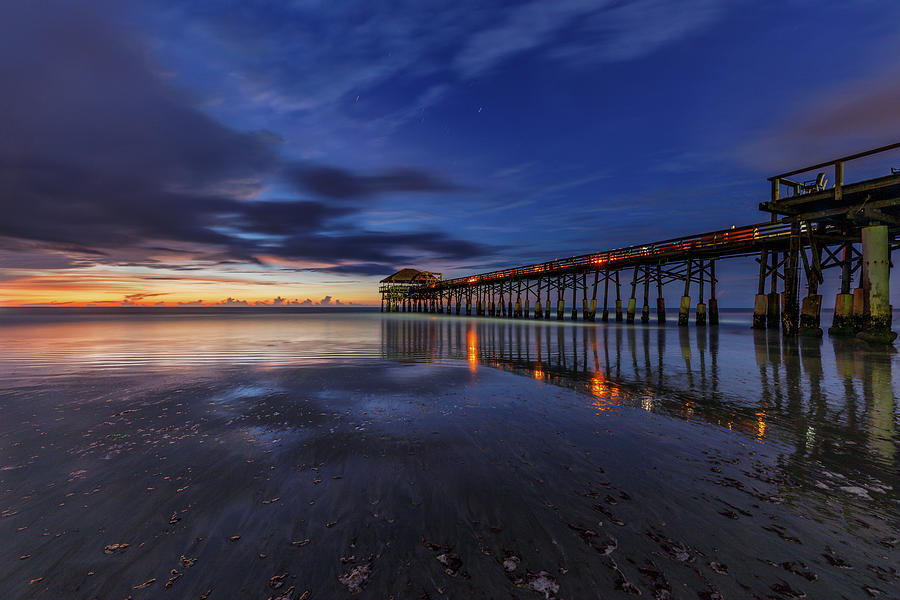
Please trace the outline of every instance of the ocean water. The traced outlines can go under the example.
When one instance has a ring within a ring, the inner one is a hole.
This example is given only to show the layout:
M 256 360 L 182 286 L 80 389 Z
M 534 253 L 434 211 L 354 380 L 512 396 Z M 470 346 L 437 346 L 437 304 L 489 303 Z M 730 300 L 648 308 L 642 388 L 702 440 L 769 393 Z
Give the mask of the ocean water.
M 0 312 L 0 593 L 1 598 L 618 598 L 900 598 L 900 448 L 897 355 L 844 340 L 818 339 L 783 340 L 777 333 L 751 331 L 748 312 L 723 312 L 720 327 L 559 323 L 376 312 L 28 314 Z

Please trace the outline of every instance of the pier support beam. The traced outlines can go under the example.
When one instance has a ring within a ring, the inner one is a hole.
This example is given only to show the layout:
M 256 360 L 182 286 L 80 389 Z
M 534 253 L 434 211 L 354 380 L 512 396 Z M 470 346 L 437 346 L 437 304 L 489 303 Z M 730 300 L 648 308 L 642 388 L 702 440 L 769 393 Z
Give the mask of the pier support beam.
M 650 277 L 650 267 L 646 266 L 644 269 L 644 290 L 641 318 L 641 322 L 644 324 L 648 324 L 650 320 L 649 293 Z
M 797 334 L 799 329 L 798 282 L 799 255 L 801 251 L 801 229 L 800 222 L 795 220 L 791 224 L 790 249 L 785 269 L 785 289 L 782 302 L 782 335 L 787 337 Z
M 604 281 L 604 291 L 603 306 L 601 318 L 602 322 L 608 322 L 609 318 L 608 301 L 609 279 L 609 274 L 608 269 L 605 274 Z
M 768 251 L 764 249 L 761 252 L 759 260 L 760 269 L 759 267 L 758 291 L 754 300 L 754 308 L 751 328 L 756 329 L 765 329 L 767 316 L 767 299 L 765 293 L 765 280 Z
M 715 261 L 713 260 L 709 262 L 710 276 L 710 297 L 708 301 L 708 321 L 711 326 L 718 326 L 719 320 L 718 303 L 716 293 L 716 288 Z
M 852 299 L 851 319 L 853 327 L 855 333 L 862 331 L 865 325 L 866 311 L 866 305 L 865 290 L 863 287 L 859 287 L 853 290 Z
M 821 336 L 823 332 L 820 326 L 820 320 L 822 296 L 817 294 L 811 294 L 803 298 L 801 308 L 799 330 L 800 335 L 815 337 Z
M 687 262 L 684 290 L 684 293 L 681 299 L 680 303 L 678 321 L 678 326 L 685 327 L 689 324 L 690 300 L 689 291 L 692 272 L 692 263 L 690 258 Z
M 889 273 L 890 263 L 888 230 L 886 225 L 871 225 L 862 229 L 863 276 L 867 313 L 864 320 L 864 329 L 856 336 L 870 343 L 883 344 L 892 344 L 898 334 L 890 330 L 892 319 L 889 292 Z
M 704 274 L 705 276 L 703 260 L 699 261 L 699 301 L 696 308 L 695 322 L 697 326 L 706 326 L 707 322 L 707 307 L 704 301 Z
M 571 319 L 573 322 L 577 321 L 577 293 L 578 289 L 577 280 L 577 274 L 573 274 L 572 279 L 572 290 L 573 294 L 572 299 L 573 304 L 572 309 Z
M 634 267 L 631 285 L 631 294 L 628 300 L 626 318 L 626 324 L 634 324 L 636 309 L 636 290 L 638 271 L 638 266 Z
M 665 302 L 663 295 L 663 288 L 661 267 L 658 265 L 656 270 L 657 272 L 657 300 L 656 304 L 657 318 L 657 323 L 662 324 L 666 323 Z
M 779 329 L 781 320 L 780 301 L 780 296 L 777 291 L 778 263 L 778 252 L 771 252 L 771 285 L 766 307 L 767 312 L 766 323 L 768 329 Z
M 615 276 L 616 293 L 615 316 L 617 322 L 622 322 L 623 320 L 622 303 L 620 295 L 620 290 L 619 271 L 616 271 Z
M 841 265 L 841 290 L 836 296 L 832 326 L 827 333 L 836 336 L 853 336 L 857 332 L 854 327 L 852 314 L 853 304 L 853 296 L 851 292 L 852 244 L 844 243 Z
M 686 295 L 681 297 L 680 305 L 679 310 L 678 325 L 682 327 L 686 327 L 689 323 L 690 301 L 690 297 Z

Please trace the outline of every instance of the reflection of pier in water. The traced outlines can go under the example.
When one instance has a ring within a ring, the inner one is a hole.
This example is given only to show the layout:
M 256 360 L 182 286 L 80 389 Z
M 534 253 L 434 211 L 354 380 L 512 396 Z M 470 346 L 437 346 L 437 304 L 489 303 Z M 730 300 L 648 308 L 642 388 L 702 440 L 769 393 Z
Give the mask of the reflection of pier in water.
M 805 463 L 816 461 L 840 473 L 846 460 L 857 461 L 860 453 L 869 455 L 883 467 L 894 468 L 897 450 L 897 421 L 890 356 L 858 350 L 852 343 L 833 343 L 817 339 L 784 339 L 774 331 L 736 332 L 721 330 L 574 326 L 475 319 L 451 320 L 415 317 L 385 319 L 382 323 L 383 354 L 393 360 L 416 362 L 456 359 L 467 361 L 472 372 L 488 366 L 588 394 L 598 414 L 619 407 L 633 407 L 687 419 L 699 420 L 758 438 L 773 437 L 795 448 L 790 460 Z M 729 336 L 728 345 L 720 348 L 720 336 Z

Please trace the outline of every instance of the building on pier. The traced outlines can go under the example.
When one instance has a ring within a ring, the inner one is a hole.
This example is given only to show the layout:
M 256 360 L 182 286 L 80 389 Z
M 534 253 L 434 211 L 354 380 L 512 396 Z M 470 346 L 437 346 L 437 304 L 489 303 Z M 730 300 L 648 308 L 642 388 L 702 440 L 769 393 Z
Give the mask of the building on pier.
M 408 268 L 404 268 L 390 276 L 381 280 L 379 291 L 382 296 L 381 312 L 420 312 L 429 308 L 426 301 L 433 299 L 434 294 L 430 290 L 441 281 L 442 274 Z

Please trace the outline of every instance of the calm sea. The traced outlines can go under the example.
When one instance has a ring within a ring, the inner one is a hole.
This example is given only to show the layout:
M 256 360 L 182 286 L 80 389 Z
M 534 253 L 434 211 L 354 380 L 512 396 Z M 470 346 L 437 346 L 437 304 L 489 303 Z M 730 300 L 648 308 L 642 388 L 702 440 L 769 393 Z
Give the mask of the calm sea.
M 776 333 L 749 330 L 749 313 L 724 311 L 720 327 L 597 325 L 368 312 L 35 312 L 4 310 L 0 323 L 0 598 L 341 598 L 613 598 L 639 594 L 651 598 L 855 598 L 900 596 L 900 448 L 897 355 L 830 338 L 784 340 Z

